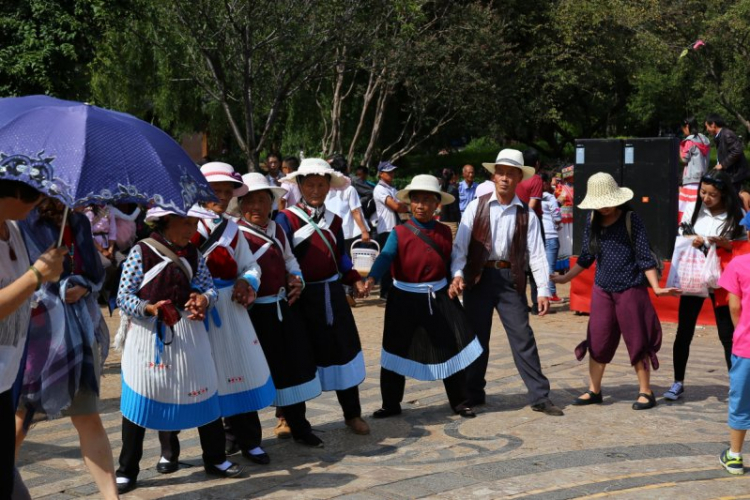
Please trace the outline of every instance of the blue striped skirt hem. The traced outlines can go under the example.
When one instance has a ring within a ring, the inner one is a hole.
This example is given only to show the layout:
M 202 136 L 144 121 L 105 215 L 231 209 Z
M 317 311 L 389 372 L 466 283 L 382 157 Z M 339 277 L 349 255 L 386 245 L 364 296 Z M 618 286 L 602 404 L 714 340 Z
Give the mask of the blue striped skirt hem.
M 263 386 L 257 387 L 246 391 L 235 393 L 219 395 L 219 401 L 221 412 L 221 416 L 226 417 L 253 411 L 257 411 L 271 405 L 276 397 L 276 390 L 270 375 Z
M 294 386 L 276 390 L 276 397 L 274 401 L 274 406 L 288 406 L 313 399 L 320 395 L 322 391 L 321 383 L 319 377 L 317 375 L 310 381 Z
M 344 390 L 358 385 L 364 381 L 365 377 L 365 365 L 362 351 L 359 351 L 355 357 L 350 361 L 343 365 L 333 365 L 325 367 L 318 366 L 318 375 L 321 385 L 323 391 L 329 391 Z
M 190 404 L 179 404 L 158 402 L 145 397 L 137 393 L 123 381 L 121 397 L 121 409 L 123 417 L 141 427 L 161 431 L 174 431 L 195 428 L 209 423 L 220 417 L 220 410 L 218 393 L 201 402 Z
M 477 338 L 474 338 L 464 349 L 448 360 L 442 363 L 434 364 L 425 364 L 421 363 L 389 353 L 384 348 L 381 352 L 381 366 L 389 370 L 414 379 L 424 381 L 442 380 L 464 369 L 474 362 L 481 354 L 483 350 Z

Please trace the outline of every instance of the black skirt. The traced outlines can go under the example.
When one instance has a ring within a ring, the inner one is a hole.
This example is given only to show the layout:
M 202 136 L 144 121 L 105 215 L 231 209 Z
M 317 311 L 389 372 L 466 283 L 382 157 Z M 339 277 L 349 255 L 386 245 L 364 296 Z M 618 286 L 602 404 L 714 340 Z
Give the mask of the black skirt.
M 310 335 L 321 384 L 324 391 L 347 389 L 360 384 L 365 379 L 365 365 L 356 324 L 341 283 L 337 281 L 328 283 L 307 284 L 298 302 L 293 307 L 299 307 Z
M 287 406 L 316 398 L 321 392 L 321 386 L 317 374 L 317 369 L 308 332 L 296 307 L 290 308 L 285 300 L 278 302 L 283 320 L 278 319 L 277 303 L 267 304 L 254 304 L 250 310 L 250 317 L 266 357 L 277 392 L 274 406 Z
M 446 287 L 436 292 L 433 299 L 429 294 L 405 291 L 394 286 L 389 293 L 386 306 L 383 339 L 383 349 L 381 355 L 381 366 L 402 375 L 421 380 L 433 380 L 444 379 L 466 368 L 481 354 L 482 348 L 473 332 L 465 312 L 458 299 L 449 299 Z

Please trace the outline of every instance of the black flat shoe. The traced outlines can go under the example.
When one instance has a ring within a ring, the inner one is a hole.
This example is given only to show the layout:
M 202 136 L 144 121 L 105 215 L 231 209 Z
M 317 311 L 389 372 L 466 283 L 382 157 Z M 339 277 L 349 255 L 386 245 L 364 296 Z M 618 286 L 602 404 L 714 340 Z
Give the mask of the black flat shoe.
M 590 397 L 586 398 L 579 397 L 574 400 L 572 404 L 576 406 L 582 406 L 596 404 L 601 404 L 603 400 L 602 390 L 598 393 L 594 393 L 593 391 L 589 390 L 584 393 L 584 395 L 588 395 Z
M 324 448 L 324 443 L 321 439 L 311 432 L 299 438 L 294 438 L 294 442 L 313 448 Z
M 156 471 L 162 474 L 168 474 L 176 472 L 179 468 L 179 461 L 161 462 L 161 461 L 156 464 Z
M 471 408 L 467 406 L 461 406 L 455 409 L 455 413 L 459 415 L 463 418 L 474 418 L 477 416 L 476 415 L 472 408 Z
M 657 403 L 653 391 L 649 394 L 643 393 L 639 393 L 638 397 L 644 397 L 648 399 L 648 401 L 644 403 L 638 401 L 634 402 L 632 406 L 633 410 L 644 410 L 649 409 L 655 407 Z
M 271 460 L 269 455 L 265 452 L 260 454 L 254 455 L 248 452 L 243 450 L 242 452 L 242 456 L 247 459 L 257 464 L 262 465 L 269 465 Z
M 396 409 L 391 409 L 381 408 L 373 413 L 372 416 L 373 418 L 378 419 L 387 418 L 393 416 L 400 415 L 402 411 L 400 408 Z
M 204 469 L 206 474 L 223 478 L 231 478 L 239 476 L 243 470 L 241 466 L 233 462 L 226 470 L 222 470 L 217 467 L 213 465 L 204 465 Z
M 118 483 L 116 484 L 118 492 L 121 495 L 136 489 L 137 485 L 137 479 L 131 479 L 126 483 Z

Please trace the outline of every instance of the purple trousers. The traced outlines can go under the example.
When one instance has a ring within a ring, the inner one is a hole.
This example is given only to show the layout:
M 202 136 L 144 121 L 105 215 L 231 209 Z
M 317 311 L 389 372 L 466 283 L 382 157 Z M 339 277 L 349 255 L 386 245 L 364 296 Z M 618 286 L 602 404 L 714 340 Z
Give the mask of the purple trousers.
M 662 343 L 662 332 L 660 323 L 645 286 L 631 288 L 620 292 L 607 292 L 594 285 L 591 298 L 591 310 L 587 333 L 587 339 L 576 347 L 575 352 L 577 359 L 581 361 L 588 350 L 592 358 L 597 362 L 606 364 L 611 362 L 619 345 L 620 337 L 624 339 L 632 366 L 642 360 L 647 369 L 651 365 L 655 371 L 659 366 L 657 355 Z

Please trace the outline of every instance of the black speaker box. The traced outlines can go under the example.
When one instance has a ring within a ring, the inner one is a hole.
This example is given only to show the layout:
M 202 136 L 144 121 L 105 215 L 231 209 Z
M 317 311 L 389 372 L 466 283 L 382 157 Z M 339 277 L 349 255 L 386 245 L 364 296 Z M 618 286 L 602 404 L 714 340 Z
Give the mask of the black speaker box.
M 590 176 L 601 171 L 611 174 L 620 185 L 622 185 L 623 141 L 619 139 L 577 139 L 575 144 L 574 197 L 573 254 L 580 255 L 584 229 L 587 222 L 586 218 L 590 212 L 586 210 L 581 210 L 576 207 L 585 198 L 587 182 Z
M 661 259 L 671 259 L 677 234 L 678 218 L 678 200 L 680 173 L 679 152 L 679 139 L 674 137 L 628 139 L 623 142 L 622 185 L 634 190 L 634 197 L 630 204 L 644 222 L 651 246 Z

